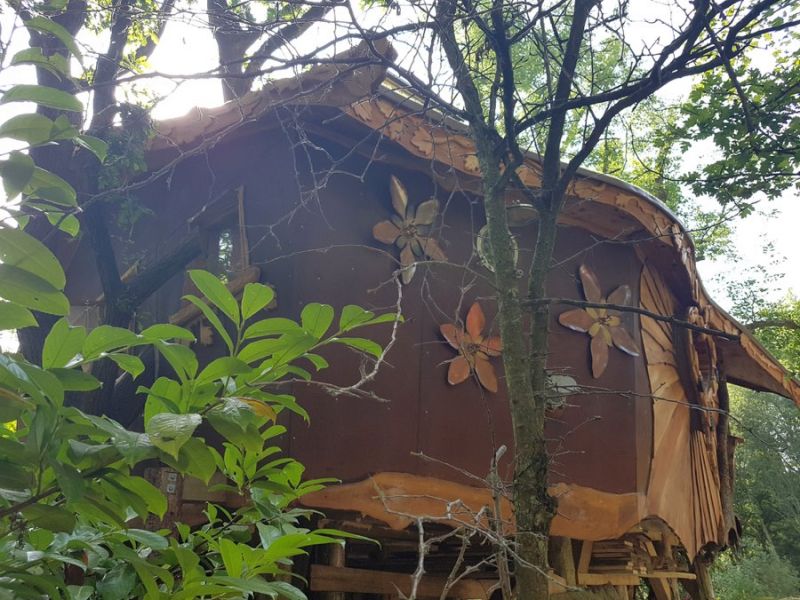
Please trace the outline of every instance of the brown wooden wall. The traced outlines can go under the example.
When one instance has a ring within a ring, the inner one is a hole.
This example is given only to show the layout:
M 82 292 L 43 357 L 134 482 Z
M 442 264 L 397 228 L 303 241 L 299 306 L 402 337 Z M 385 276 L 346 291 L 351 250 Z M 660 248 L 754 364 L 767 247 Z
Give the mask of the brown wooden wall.
M 416 457 L 411 453 L 422 453 L 483 477 L 498 445 L 511 445 L 510 421 L 502 381 L 498 394 L 488 393 L 472 380 L 453 387 L 446 382 L 447 361 L 457 356 L 439 335 L 439 325 L 464 318 L 471 303 L 478 299 L 491 327 L 495 312 L 488 272 L 473 254 L 474 233 L 484 223 L 482 209 L 476 198 L 435 189 L 432 182 L 421 174 L 350 156 L 335 164 L 336 174 L 330 174 L 330 158 L 345 157 L 346 149 L 318 141 L 327 153 L 292 145 L 281 130 L 238 140 L 183 163 L 167 178 L 143 190 L 138 197 L 157 214 L 142 217 L 133 229 L 132 241 L 121 230 L 118 246 L 129 262 L 143 254 L 165 251 L 187 231 L 186 219 L 224 190 L 243 184 L 251 263 L 262 267 L 262 280 L 277 287 L 278 306 L 273 314 L 297 318 L 303 305 L 313 301 L 331 303 L 337 310 L 350 303 L 376 310 L 392 310 L 398 289 L 391 279 L 397 251 L 372 239 L 372 225 L 390 216 L 389 175 L 396 175 L 407 187 L 412 205 L 436 195 L 444 210 L 437 234 L 451 264 L 419 268 L 412 282 L 402 289 L 404 322 L 383 369 L 369 389 L 388 402 L 347 397 L 335 398 L 314 386 L 294 390 L 312 417 L 310 426 L 294 417 L 289 420 L 289 452 L 307 465 L 309 476 L 333 476 L 353 482 L 378 472 L 400 471 L 470 483 L 455 470 Z M 595 390 L 567 398 L 568 407 L 553 412 L 547 430 L 554 456 L 552 479 L 614 493 L 645 492 L 652 446 L 652 410 L 645 361 L 611 348 L 608 370 L 597 380 L 589 372 L 589 336 L 560 327 L 555 318 L 565 307 L 553 310 L 550 367 Z M 582 299 L 576 270 L 582 262 L 594 269 L 606 295 L 621 284 L 628 284 L 635 293 L 631 303 L 637 306 L 641 263 L 630 244 L 609 243 L 581 229 L 564 227 L 561 232 L 549 286 L 551 295 Z M 94 298 L 99 293 L 88 253 L 82 248 L 70 272 L 70 294 L 75 304 Z M 141 309 L 142 320 L 164 321 L 179 307 L 183 278 L 179 275 Z M 352 353 L 340 350 L 328 352 L 332 367 L 321 376 L 334 383 L 347 384 L 357 380 L 360 359 Z M 529 260 L 536 226 L 519 229 L 520 264 Z M 627 329 L 641 345 L 637 317 L 624 316 Z M 389 326 L 369 332 L 379 341 L 386 342 Z M 317 174 L 318 194 L 305 194 L 315 184 L 310 172 Z M 497 373 L 502 374 L 501 359 L 492 359 Z

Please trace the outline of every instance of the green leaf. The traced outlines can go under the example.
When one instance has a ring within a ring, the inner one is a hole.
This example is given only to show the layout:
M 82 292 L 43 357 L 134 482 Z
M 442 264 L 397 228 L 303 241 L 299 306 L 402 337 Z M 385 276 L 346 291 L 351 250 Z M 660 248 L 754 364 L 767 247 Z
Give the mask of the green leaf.
M 36 198 L 62 206 L 73 207 L 77 206 L 77 198 L 76 193 L 72 186 L 59 176 L 36 166 L 31 179 L 23 192 L 32 198 Z
M 124 371 L 128 373 L 135 379 L 144 372 L 145 366 L 141 359 L 137 356 L 123 353 L 111 353 L 106 355 L 106 357 L 112 360 Z
M 246 344 L 238 354 L 237 357 L 246 363 L 251 363 L 258 360 L 262 360 L 272 355 L 286 347 L 285 342 L 280 339 L 271 338 L 259 340 Z
M 334 309 L 329 305 L 317 303 L 310 303 L 304 307 L 301 313 L 301 323 L 303 328 L 311 335 L 319 341 L 329 328 L 334 318 Z
M 189 275 L 193 282 L 201 293 L 215 306 L 219 309 L 238 326 L 240 321 L 240 316 L 238 303 L 233 295 L 223 283 L 215 276 L 207 271 L 197 270 L 190 270 Z
M 152 417 L 145 425 L 145 432 L 149 435 L 150 439 L 155 446 L 174 457 L 177 458 L 181 447 L 190 439 L 195 430 L 203 420 L 199 414 L 182 414 L 160 413 Z
M 79 112 L 83 112 L 83 105 L 77 98 L 70 93 L 53 88 L 39 85 L 24 84 L 20 84 L 12 87 L 6 91 L 0 100 L 0 104 L 4 104 L 12 102 L 33 102 L 40 105 L 60 110 Z
M 106 160 L 108 149 L 108 144 L 101 139 L 93 136 L 83 134 L 74 137 L 73 140 L 76 144 L 92 152 L 102 164 Z
M 196 374 L 199 365 L 196 357 L 193 351 L 189 348 L 183 345 L 164 342 L 159 340 L 154 342 L 155 346 L 168 362 L 182 381 L 194 378 Z
M 47 282 L 25 270 L 6 264 L 0 264 L 0 297 L 28 308 L 49 314 L 62 315 L 68 314 L 70 306 L 66 296 Z
M 12 391 L 0 388 L 0 423 L 6 423 L 18 418 L 21 412 L 25 411 L 29 411 L 35 408 L 35 405 Z
M 102 325 L 95 328 L 89 333 L 84 342 L 82 350 L 85 359 L 89 360 L 98 357 L 101 353 L 119 349 L 125 347 L 134 346 L 141 343 L 141 338 L 128 329 L 106 325 Z
M 244 564 L 241 552 L 237 543 L 227 538 L 223 538 L 218 542 L 218 547 L 228 576 L 239 578 L 242 574 Z
M 4 189 L 8 200 L 12 200 L 26 188 L 33 177 L 35 166 L 34 161 L 27 155 L 17 151 L 14 151 L 9 154 L 9 158 L 0 162 L 0 177 L 2 177 Z
M 53 133 L 54 124 L 52 120 L 40 114 L 33 113 L 13 116 L 0 125 L 0 137 L 6 137 L 22 141 L 31 146 L 35 146 L 54 140 Z
M 28 271 L 37 277 L 45 281 L 58 290 L 62 290 L 66 282 L 64 271 L 59 261 L 44 244 L 26 232 L 16 228 L 0 227 L 0 262 Z
M 274 290 L 269 286 L 258 283 L 247 283 L 243 292 L 241 307 L 242 317 L 245 321 L 267 306 L 274 300 L 275 294 Z
M 97 582 L 97 591 L 103 600 L 119 600 L 122 598 L 129 598 L 132 590 L 136 587 L 137 578 L 135 570 L 128 564 L 123 562 L 117 562 L 110 570 L 106 572 L 102 579 Z
M 193 295 L 186 295 L 183 298 L 193 304 L 202 312 L 205 317 L 224 341 L 230 353 L 232 353 L 234 348 L 233 341 L 220 319 L 211 307 L 199 298 Z
M 82 64 L 82 55 L 72 35 L 64 27 L 48 18 L 41 16 L 36 16 L 25 21 L 26 28 L 50 34 L 57 38 L 64 46 Z
M 32 326 L 37 326 L 38 324 L 32 313 L 27 309 L 16 304 L 0 301 L 0 330 L 12 330 Z
M 55 323 L 45 340 L 42 352 L 42 366 L 47 369 L 64 367 L 75 357 L 80 353 L 86 336 L 85 327 L 71 327 L 65 317 Z
M 323 357 L 317 354 L 310 353 L 306 353 L 303 357 L 310 361 L 313 364 L 317 371 L 327 368 L 329 365 L 328 361 Z
M 371 340 L 363 338 L 347 337 L 338 337 L 331 340 L 332 342 L 346 345 L 371 355 L 376 358 L 380 358 L 383 352 L 381 345 Z
M 168 539 L 161 535 L 155 532 L 139 529 L 125 529 L 125 535 L 129 538 L 139 543 L 148 548 L 155 550 L 163 550 L 169 547 Z
M 0 459 L 0 489 L 15 490 L 28 490 L 33 483 L 33 478 L 31 473 L 22 466 L 24 465 Z
M 181 448 L 177 460 L 170 464 L 181 473 L 198 479 L 202 481 L 207 485 L 217 470 L 214 451 L 201 439 L 192 436 Z
M 47 211 L 45 214 L 50 224 L 74 238 L 80 232 L 80 223 L 74 215 L 61 212 L 53 212 Z
M 340 331 L 345 332 L 369 321 L 374 317 L 374 313 L 373 313 L 355 305 L 346 305 L 342 310 L 339 321 L 339 327 Z
M 196 380 L 198 384 L 208 382 L 215 381 L 220 379 L 250 372 L 252 370 L 244 361 L 231 357 L 221 357 L 214 360 L 210 363 L 201 371 Z
M 41 48 L 35 47 L 30 47 L 19 51 L 12 57 L 10 65 L 17 65 L 30 64 L 48 71 L 61 80 L 63 76 L 70 77 L 68 61 L 63 55 L 57 53 L 47 56 L 43 53 Z
M 148 340 L 162 340 L 175 339 L 192 342 L 196 339 L 193 333 L 187 329 L 171 324 L 157 324 L 146 328 L 139 334 L 144 338 Z
M 250 339 L 259 337 L 263 337 L 279 335 L 290 332 L 295 332 L 301 329 L 299 324 L 289 319 L 280 317 L 275 317 L 258 321 L 249 326 L 244 332 L 243 339 Z
M 72 532 L 76 524 L 76 517 L 72 512 L 63 508 L 42 504 L 34 504 L 22 510 L 23 516 L 33 525 L 56 532 Z
M 101 387 L 101 382 L 91 374 L 83 372 L 80 368 L 53 368 L 49 371 L 56 376 L 61 383 L 65 391 L 92 391 Z

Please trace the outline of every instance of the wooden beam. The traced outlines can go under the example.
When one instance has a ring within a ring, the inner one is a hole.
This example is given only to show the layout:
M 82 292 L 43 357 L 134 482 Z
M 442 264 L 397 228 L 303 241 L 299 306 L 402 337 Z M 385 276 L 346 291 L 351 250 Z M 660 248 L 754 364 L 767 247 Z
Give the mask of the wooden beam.
M 407 574 L 338 567 L 316 564 L 311 566 L 310 583 L 310 591 L 327 592 L 358 593 L 386 595 L 410 594 L 412 585 L 412 576 Z M 490 590 L 495 584 L 494 580 L 463 579 L 452 585 L 447 596 L 464 600 L 489 600 Z M 432 597 L 439 598 L 445 586 L 446 578 L 424 576 L 420 582 L 417 591 L 418 597 Z
M 552 565 L 557 573 L 563 577 L 566 584 L 570 586 L 577 586 L 577 574 L 573 551 L 573 546 L 571 538 L 556 536 L 551 536 L 550 541 L 552 548 Z
M 578 575 L 588 572 L 591 559 L 593 545 L 593 541 L 584 541 L 581 547 L 581 552 L 577 569 Z
M 582 573 L 578 572 L 578 584 L 584 586 L 590 585 L 595 586 L 599 585 L 626 586 L 630 585 L 637 586 L 640 582 L 639 576 L 629 572 L 605 573 Z
M 678 579 L 694 580 L 697 578 L 696 574 L 682 571 L 652 571 L 643 575 L 644 577 L 651 578 Z

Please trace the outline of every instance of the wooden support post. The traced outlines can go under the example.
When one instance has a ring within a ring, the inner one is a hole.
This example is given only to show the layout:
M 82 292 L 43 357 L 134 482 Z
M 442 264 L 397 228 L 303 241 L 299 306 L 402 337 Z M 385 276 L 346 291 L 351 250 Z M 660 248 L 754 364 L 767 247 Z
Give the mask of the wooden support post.
M 328 558 L 328 563 L 331 567 L 340 568 L 344 568 L 346 564 L 345 544 L 332 544 L 327 547 Z M 345 600 L 345 591 L 328 591 L 324 594 L 325 600 Z M 313 576 L 313 566 L 312 568 L 312 578 Z
M 652 578 L 648 579 L 648 583 L 655 596 L 656 600 L 675 600 L 672 593 L 672 587 L 668 579 L 664 578 Z
M 583 541 L 581 548 L 581 552 L 578 565 L 577 572 L 580 574 L 588 573 L 591 560 L 592 553 L 593 543 L 592 541 Z
M 564 578 L 565 582 L 568 586 L 577 586 L 577 579 L 576 568 L 573 551 L 573 546 L 571 538 L 565 537 L 554 536 L 550 538 L 551 550 L 551 564 L 557 574 Z
M 694 581 L 687 581 L 682 584 L 685 588 L 692 600 L 714 600 L 715 597 L 707 564 L 699 555 L 695 560 L 693 567 L 696 578 Z

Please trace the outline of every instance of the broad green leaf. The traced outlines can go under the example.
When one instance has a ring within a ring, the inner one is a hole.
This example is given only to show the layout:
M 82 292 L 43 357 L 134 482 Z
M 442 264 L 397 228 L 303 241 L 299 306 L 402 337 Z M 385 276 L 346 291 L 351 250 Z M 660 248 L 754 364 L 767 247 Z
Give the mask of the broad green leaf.
M 108 144 L 99 138 L 93 136 L 82 134 L 74 137 L 73 140 L 76 144 L 90 151 L 96 156 L 101 163 L 106 160 L 108 149 Z
M 80 368 L 53 368 L 49 371 L 56 376 L 61 383 L 65 391 L 92 391 L 101 387 L 101 382 L 91 374 L 83 372 Z
M 22 141 L 31 146 L 36 146 L 54 140 L 53 133 L 54 124 L 52 120 L 42 115 L 36 113 L 16 115 L 10 118 L 0 125 L 0 137 L 6 137 Z
M 7 330 L 20 329 L 26 327 L 37 325 L 37 321 L 31 312 L 27 309 L 16 304 L 0 301 L 0 330 Z
M 17 419 L 22 411 L 29 411 L 35 408 L 34 404 L 12 391 L 0 387 L 0 423 L 6 423 Z
M 244 332 L 243 339 L 250 339 L 254 338 L 281 335 L 288 332 L 301 330 L 300 325 L 290 319 L 279 317 L 275 317 L 258 321 L 249 326 Z
M 64 367 L 80 353 L 86 337 L 85 327 L 71 327 L 66 318 L 61 318 L 52 328 L 45 340 L 42 352 L 42 366 L 47 369 Z
M 373 313 L 355 305 L 345 305 L 342 310 L 339 321 L 339 327 L 340 331 L 345 332 L 367 322 L 374 317 L 374 313 Z
M 170 457 L 163 457 L 164 461 L 181 473 L 188 476 L 193 477 L 203 482 L 207 485 L 217 470 L 217 464 L 214 450 L 207 445 L 202 439 L 196 437 L 192 437 L 181 447 L 177 459 Z
M 323 357 L 317 354 L 307 353 L 302 357 L 308 360 L 313 364 L 317 371 L 328 368 L 329 364 L 327 360 Z
M 242 553 L 239 548 L 237 543 L 227 538 L 222 538 L 219 542 L 218 547 L 228 576 L 239 578 L 242 574 L 244 563 L 242 557 Z
M 212 308 L 204 301 L 193 295 L 187 295 L 182 297 L 197 307 L 224 341 L 230 353 L 232 353 L 234 348 L 233 341 L 222 322 Z
M 154 340 L 158 339 L 166 341 L 166 340 L 175 339 L 194 342 L 196 337 L 187 329 L 171 324 L 157 324 L 146 328 L 139 334 L 144 338 L 148 340 Z
M 334 315 L 334 309 L 329 305 L 317 303 L 310 303 L 304 307 L 301 313 L 301 323 L 303 328 L 316 339 L 321 339 L 328 329 L 333 321 Z
M 53 88 L 39 85 L 24 84 L 20 84 L 12 87 L 6 91 L 0 99 L 0 104 L 15 102 L 33 102 L 40 105 L 60 110 L 79 112 L 83 112 L 83 105 L 77 98 L 70 93 Z
M 44 504 L 34 504 L 22 510 L 23 516 L 31 523 L 36 526 L 56 532 L 71 532 L 74 528 L 76 524 L 76 518 L 73 512 L 66 509 Z
M 238 326 L 240 319 L 239 306 L 234 296 L 222 282 L 215 276 L 207 271 L 197 270 L 190 270 L 189 275 L 193 282 L 201 293 L 215 306 L 227 316 Z
M 258 283 L 247 283 L 243 291 L 241 307 L 243 321 L 248 319 L 267 306 L 274 300 L 275 294 L 274 290 L 269 286 Z
M 82 353 L 87 360 L 95 358 L 104 352 L 108 352 L 125 347 L 134 346 L 141 343 L 141 338 L 128 329 L 106 325 L 101 325 L 90 331 L 83 344 Z
M 57 38 L 64 46 L 82 65 L 82 55 L 73 37 L 64 27 L 50 19 L 42 16 L 36 16 L 25 21 L 26 28 L 50 34 Z
M 155 446 L 174 457 L 177 458 L 181 447 L 190 439 L 195 430 L 203 420 L 199 414 L 182 414 L 160 413 L 152 417 L 145 425 L 145 431 L 149 436 L 151 441 Z
M 0 264 L 0 297 L 28 308 L 49 314 L 64 315 L 69 313 L 69 302 L 65 295 L 46 281 L 27 271 L 11 265 Z
M 244 361 L 231 357 L 221 357 L 214 360 L 210 363 L 201 371 L 196 380 L 198 384 L 208 382 L 215 381 L 220 379 L 250 372 L 252 370 Z
M 280 339 L 270 338 L 256 341 L 246 344 L 238 354 L 237 357 L 246 363 L 251 363 L 255 361 L 262 360 L 285 348 L 285 342 Z
M 125 529 L 125 534 L 128 538 L 154 550 L 163 550 L 169 547 L 169 543 L 167 538 L 155 532 L 139 529 Z
M 32 177 L 25 188 L 23 192 L 32 198 L 39 199 L 62 206 L 73 207 L 77 206 L 77 200 L 76 193 L 72 186 L 62 178 L 50 172 L 35 166 Z
M 19 229 L 6 227 L 0 227 L 0 262 L 28 271 L 37 277 L 44 280 L 59 291 L 64 288 L 66 280 L 63 269 L 59 261 L 45 245 L 29 234 Z
M 76 217 L 72 214 L 60 212 L 47 211 L 45 214 L 52 225 L 62 231 L 74 238 L 80 232 L 80 223 Z
M 0 177 L 2 177 L 4 189 L 8 200 L 12 200 L 26 188 L 34 175 L 35 164 L 29 155 L 16 151 L 12 151 L 9 155 L 8 159 L 0 161 Z
M 169 363 L 180 379 L 184 381 L 195 377 L 199 365 L 196 357 L 193 351 L 188 347 L 178 344 L 157 341 L 153 343 L 159 351 Z
M 33 477 L 31 472 L 25 469 L 23 465 L 12 462 L 6 460 L 0 459 L 0 489 L 17 490 L 27 490 L 33 485 Z
M 145 366 L 141 359 L 137 356 L 124 353 L 110 353 L 105 356 L 114 361 L 118 366 L 120 368 L 131 375 L 134 380 L 145 371 Z
M 346 345 L 371 355 L 379 359 L 383 352 L 381 345 L 371 340 L 363 338 L 347 337 L 338 337 L 331 339 L 332 342 Z
M 70 77 L 68 60 L 62 54 L 53 54 L 49 56 L 44 55 L 41 48 L 35 47 L 30 47 L 19 51 L 12 57 L 10 65 L 17 65 L 30 64 L 46 70 L 50 72 L 60 79 L 64 76 Z
M 135 570 L 129 564 L 118 562 L 108 571 L 105 574 L 96 584 L 97 590 L 103 600 L 118 600 L 129 597 L 137 582 L 137 576 Z

